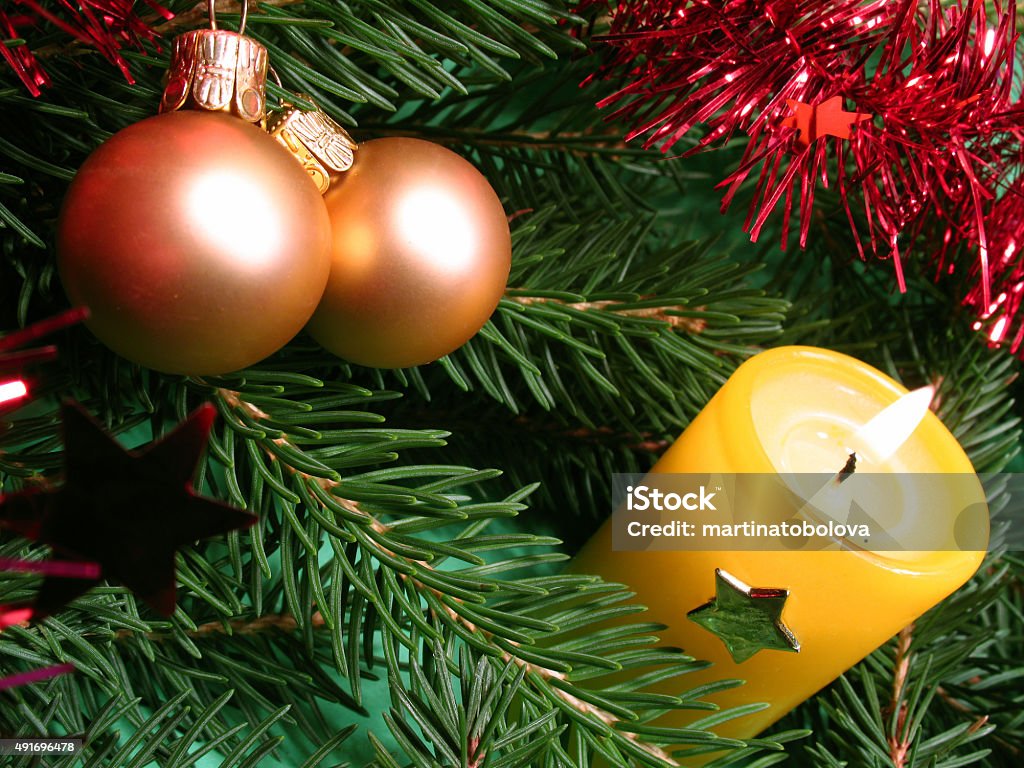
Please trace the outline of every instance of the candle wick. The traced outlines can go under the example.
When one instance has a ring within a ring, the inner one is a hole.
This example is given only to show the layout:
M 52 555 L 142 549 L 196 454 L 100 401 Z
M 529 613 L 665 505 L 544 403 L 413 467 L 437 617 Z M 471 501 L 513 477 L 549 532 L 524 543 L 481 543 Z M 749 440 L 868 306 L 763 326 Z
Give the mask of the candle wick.
M 837 474 L 835 478 L 836 482 L 840 484 L 844 482 L 852 476 L 856 470 L 857 462 L 858 458 L 856 452 L 851 452 L 848 457 L 846 462 L 841 470 Z

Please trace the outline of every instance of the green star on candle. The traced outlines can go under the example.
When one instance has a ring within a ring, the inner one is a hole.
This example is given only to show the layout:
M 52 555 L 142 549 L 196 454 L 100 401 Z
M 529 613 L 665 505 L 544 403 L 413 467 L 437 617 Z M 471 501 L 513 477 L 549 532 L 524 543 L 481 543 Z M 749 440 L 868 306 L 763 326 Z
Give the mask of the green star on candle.
M 737 665 L 743 662 L 764 649 L 799 652 L 800 643 L 782 620 L 782 612 L 790 591 L 784 589 L 751 587 L 722 569 L 716 569 L 716 597 L 690 612 L 686 616 L 720 638 Z

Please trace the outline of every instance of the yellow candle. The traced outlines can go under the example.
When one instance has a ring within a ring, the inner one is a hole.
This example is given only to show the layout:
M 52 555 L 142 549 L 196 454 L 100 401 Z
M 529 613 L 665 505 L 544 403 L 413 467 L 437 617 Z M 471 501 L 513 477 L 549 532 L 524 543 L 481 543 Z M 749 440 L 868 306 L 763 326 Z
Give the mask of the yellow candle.
M 980 565 L 984 552 L 951 550 L 888 552 L 850 551 L 613 551 L 610 521 L 587 543 L 572 565 L 574 571 L 601 574 L 606 580 L 628 584 L 650 611 L 645 618 L 668 625 L 663 642 L 683 648 L 689 655 L 714 662 L 713 667 L 666 683 L 656 690 L 670 693 L 718 679 L 745 679 L 746 685 L 708 697 L 723 708 L 755 702 L 768 702 L 768 709 L 717 726 L 720 735 L 745 738 L 755 735 L 845 671 L 968 580 Z M 908 391 L 873 368 L 842 354 L 806 347 L 785 347 L 764 352 L 743 363 L 657 464 L 651 473 L 838 473 L 852 449 L 859 454 L 857 472 L 956 473 L 968 476 L 971 501 L 983 506 L 973 540 L 986 546 L 988 518 L 983 492 L 968 458 L 953 436 L 927 407 L 889 448 L 877 449 L 877 432 L 886 426 L 879 415 Z M 708 605 L 718 593 L 719 601 L 742 598 L 745 587 L 783 592 L 761 594 L 762 605 L 781 610 L 781 624 L 770 648 L 728 650 L 724 640 L 708 629 Z M 936 541 L 952 539 L 953 511 L 902 499 L 903 509 L 872 510 L 872 516 L 896 527 L 928 528 Z M 676 711 L 654 721 L 657 725 L 682 726 L 698 717 L 692 712 Z

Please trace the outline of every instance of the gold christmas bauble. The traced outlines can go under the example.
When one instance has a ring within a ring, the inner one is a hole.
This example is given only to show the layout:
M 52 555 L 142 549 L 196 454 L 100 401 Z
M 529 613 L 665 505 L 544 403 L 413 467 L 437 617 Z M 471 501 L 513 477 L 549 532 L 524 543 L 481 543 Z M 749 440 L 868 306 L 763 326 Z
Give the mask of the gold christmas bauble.
M 235 117 L 215 112 L 181 111 L 145 119 L 118 132 L 87 159 L 72 182 L 61 211 L 57 239 L 60 276 L 71 302 L 90 308 L 89 326 L 99 339 L 123 357 L 164 372 L 190 374 L 221 374 L 251 365 L 282 347 L 302 328 L 319 303 L 330 269 L 330 223 L 319 191 L 295 160 L 260 128 Z
M 333 183 L 325 197 L 333 233 L 331 274 L 321 303 L 307 329 L 326 349 L 349 361 L 373 367 L 402 368 L 430 362 L 460 347 L 486 323 L 504 292 L 511 264 L 511 241 L 507 217 L 496 194 L 482 174 L 464 158 L 436 144 L 411 138 L 384 138 L 360 144 L 353 167 Z

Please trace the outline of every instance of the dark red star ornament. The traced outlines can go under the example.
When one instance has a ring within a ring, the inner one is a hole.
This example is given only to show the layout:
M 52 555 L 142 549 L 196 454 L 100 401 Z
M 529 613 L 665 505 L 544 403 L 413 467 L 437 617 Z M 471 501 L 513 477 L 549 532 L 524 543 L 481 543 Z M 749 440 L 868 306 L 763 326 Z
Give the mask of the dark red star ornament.
M 256 518 L 245 512 L 215 500 L 197 495 L 191 483 L 215 417 L 215 409 L 210 403 L 199 408 L 170 433 L 141 450 L 127 451 L 77 403 L 66 402 L 62 408 L 65 449 L 65 475 L 63 484 L 53 491 L 27 490 L 0 498 L 0 524 L 28 538 L 49 544 L 60 557 L 100 562 L 104 577 L 122 583 L 163 616 L 172 614 L 176 604 L 175 554 L 178 548 L 201 539 L 252 525 Z M 100 581 L 49 577 L 45 581 L 33 609 L 34 620 L 50 614 Z

